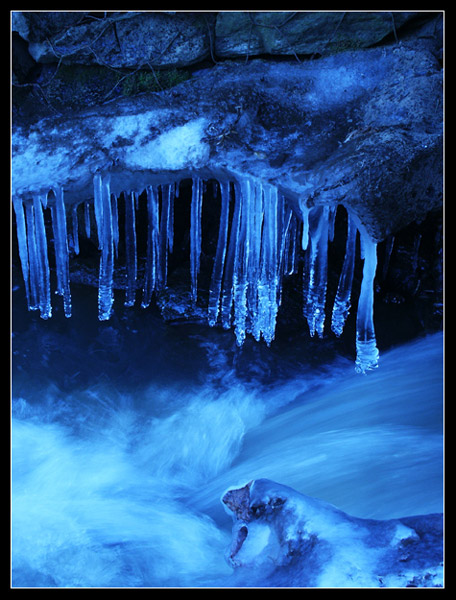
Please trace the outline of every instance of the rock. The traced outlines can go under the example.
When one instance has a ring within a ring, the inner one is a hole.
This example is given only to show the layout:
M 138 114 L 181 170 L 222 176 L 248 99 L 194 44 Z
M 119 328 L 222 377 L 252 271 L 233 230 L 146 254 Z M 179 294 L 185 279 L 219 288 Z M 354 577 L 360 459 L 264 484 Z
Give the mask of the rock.
M 128 68 L 135 69 L 146 65 L 163 68 L 190 65 L 209 56 L 209 43 L 208 22 L 204 14 L 194 13 L 180 13 L 172 14 L 157 12 L 139 13 L 111 13 L 104 18 L 86 18 L 74 23 L 51 35 L 42 36 L 29 44 L 29 51 L 35 60 L 40 63 L 57 62 L 61 57 L 68 64 L 104 65 L 113 68 Z
M 243 576 L 252 585 L 271 587 L 399 587 L 443 587 L 443 526 L 441 513 L 387 520 L 364 519 L 353 517 L 325 502 L 301 494 L 290 488 L 266 479 L 257 479 L 238 489 L 226 491 L 221 501 L 233 517 L 233 540 L 227 555 L 228 563 L 235 568 L 236 581 L 242 586 Z
M 249 12 L 242 12 L 221 12 L 217 14 L 215 33 L 215 52 L 218 57 L 233 57 L 263 55 L 267 54 L 276 55 L 325 55 L 346 50 L 364 48 L 374 45 L 409 21 L 418 13 L 390 12 Z
M 341 53 L 316 61 L 273 63 L 261 60 L 217 65 L 166 91 L 119 99 L 88 110 L 14 126 L 12 141 L 12 194 L 25 197 L 40 191 L 45 193 L 53 186 L 64 186 L 66 202 L 79 202 L 92 196 L 92 181 L 94 172 L 111 171 L 113 192 L 129 188 L 142 190 L 148 182 L 183 179 L 198 170 L 203 176 L 221 179 L 248 176 L 276 185 L 292 204 L 304 197 L 308 205 L 342 203 L 354 212 L 373 238 L 379 241 L 413 221 L 422 219 L 431 210 L 440 208 L 442 201 L 442 76 L 439 63 L 430 52 L 404 47 L 389 47 Z
M 55 12 L 37 11 L 33 12 L 21 11 L 14 11 L 11 13 L 12 31 L 17 31 L 23 39 L 30 42 L 39 42 L 43 41 L 48 37 L 61 33 L 68 28 L 76 25 L 84 20 L 86 13 L 78 12 Z

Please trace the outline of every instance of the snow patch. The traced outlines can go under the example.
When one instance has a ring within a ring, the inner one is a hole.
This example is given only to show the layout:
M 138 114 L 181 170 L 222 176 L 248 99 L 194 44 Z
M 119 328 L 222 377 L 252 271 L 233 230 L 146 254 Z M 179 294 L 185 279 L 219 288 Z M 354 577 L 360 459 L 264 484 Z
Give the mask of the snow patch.
M 202 140 L 205 132 L 206 119 L 198 119 L 169 130 L 151 140 L 127 149 L 125 158 L 127 166 L 134 169 L 169 170 L 179 170 L 204 164 L 209 157 L 209 145 Z

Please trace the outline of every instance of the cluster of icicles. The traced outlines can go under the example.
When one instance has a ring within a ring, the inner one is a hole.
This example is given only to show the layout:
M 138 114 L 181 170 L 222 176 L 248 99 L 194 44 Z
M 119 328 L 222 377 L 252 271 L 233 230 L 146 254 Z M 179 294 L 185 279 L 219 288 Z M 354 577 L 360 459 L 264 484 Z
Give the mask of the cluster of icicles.
M 234 327 L 237 344 L 241 347 L 247 333 L 270 344 L 274 338 L 278 310 L 280 305 L 283 275 L 295 272 L 299 245 L 305 252 L 303 291 L 303 310 L 311 335 L 323 336 L 326 313 L 326 297 L 328 258 L 328 242 L 333 239 L 336 207 L 322 206 L 310 208 L 302 201 L 300 218 L 290 209 L 276 187 L 244 178 L 239 181 L 220 181 L 221 212 L 217 247 L 214 260 L 207 312 L 210 327 L 219 323 L 226 329 Z M 364 260 L 362 283 L 357 307 L 356 370 L 362 373 L 377 366 L 378 358 L 373 321 L 373 287 L 377 261 L 375 244 L 349 213 L 344 261 L 332 312 L 331 327 L 336 336 L 341 336 L 350 308 L 358 229 L 360 233 L 361 256 Z M 29 310 L 39 310 L 42 318 L 47 319 L 52 314 L 47 243 L 43 212 L 48 203 L 48 195 L 36 195 L 31 202 L 14 199 L 20 256 Z M 173 252 L 174 203 L 180 185 L 172 183 L 146 187 L 148 223 L 147 254 L 141 306 L 148 307 L 154 293 L 166 287 L 168 254 Z M 99 320 L 108 320 L 112 314 L 114 265 L 119 235 L 117 213 L 117 198 L 110 190 L 110 176 L 98 174 L 94 178 L 94 208 L 100 257 L 98 300 Z M 63 189 L 52 189 L 55 199 L 50 203 L 54 243 L 57 286 L 56 293 L 62 295 L 65 316 L 71 316 L 71 304 L 69 266 L 69 238 L 74 251 L 78 253 L 77 205 L 73 205 L 73 232 L 68 236 L 66 212 Z M 195 176 L 192 181 L 192 192 L 190 226 L 190 261 L 192 302 L 197 302 L 202 234 L 201 222 L 204 181 Z M 125 304 L 130 307 L 135 303 L 137 287 L 136 211 L 138 192 L 125 193 L 125 239 L 127 280 Z M 90 237 L 90 206 L 88 202 L 84 203 L 86 236 Z

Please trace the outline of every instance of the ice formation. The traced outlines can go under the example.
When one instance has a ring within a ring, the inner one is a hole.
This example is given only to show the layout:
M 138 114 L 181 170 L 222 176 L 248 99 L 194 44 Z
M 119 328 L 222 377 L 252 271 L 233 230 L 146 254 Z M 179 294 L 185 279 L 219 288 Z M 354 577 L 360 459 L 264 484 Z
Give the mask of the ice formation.
M 291 488 L 266 479 L 256 479 L 237 489 L 230 489 L 222 496 L 222 503 L 234 520 L 232 543 L 226 554 L 227 562 L 235 568 L 240 581 L 248 574 L 250 584 L 257 579 L 265 587 L 364 587 L 371 588 L 394 587 L 443 587 L 442 513 L 385 520 L 367 519 L 354 517 L 323 501 L 299 493 Z
M 337 206 L 309 206 L 305 198 L 299 201 L 299 212 L 292 209 L 276 186 L 247 177 L 219 181 L 220 214 L 217 245 L 214 257 L 207 304 L 208 324 L 234 329 L 237 345 L 242 346 L 247 334 L 270 345 L 274 339 L 284 277 L 303 269 L 303 312 L 311 336 L 322 337 L 326 333 L 328 261 L 328 248 L 333 239 Z M 141 307 L 148 307 L 155 294 L 167 287 L 169 254 L 173 252 L 175 200 L 179 192 L 179 182 L 148 185 L 145 190 L 124 190 L 124 230 L 119 232 L 118 203 L 119 193 L 112 193 L 110 174 L 97 173 L 93 180 L 93 202 L 83 201 L 84 233 L 91 237 L 91 210 L 93 205 L 100 258 L 98 296 L 98 316 L 103 322 L 111 317 L 114 299 L 114 268 L 125 269 L 125 306 L 133 306 L 142 287 Z M 49 205 L 51 212 L 56 278 L 56 292 L 63 296 L 64 316 L 71 317 L 71 299 L 69 283 L 69 252 L 79 253 L 78 203 L 65 207 L 63 189 L 55 188 L 48 194 L 37 195 L 30 200 L 14 198 L 19 252 L 29 310 L 39 310 L 43 319 L 51 317 L 50 273 L 48 258 L 49 235 L 46 231 L 43 210 Z M 373 320 L 374 280 L 376 268 L 376 246 L 353 215 L 347 212 L 346 249 L 338 287 L 332 310 L 331 328 L 336 337 L 341 335 L 351 307 L 352 288 L 359 232 L 363 270 L 356 320 L 356 369 L 363 373 L 377 366 L 378 358 Z M 192 180 L 189 232 L 190 296 L 194 306 L 203 302 L 198 282 L 201 264 L 202 242 L 202 212 L 206 181 L 195 173 Z M 138 278 L 137 211 L 140 202 L 146 202 L 147 224 L 147 252 L 144 277 Z M 124 238 L 125 258 L 118 260 L 119 237 Z M 72 220 L 67 232 L 67 218 Z

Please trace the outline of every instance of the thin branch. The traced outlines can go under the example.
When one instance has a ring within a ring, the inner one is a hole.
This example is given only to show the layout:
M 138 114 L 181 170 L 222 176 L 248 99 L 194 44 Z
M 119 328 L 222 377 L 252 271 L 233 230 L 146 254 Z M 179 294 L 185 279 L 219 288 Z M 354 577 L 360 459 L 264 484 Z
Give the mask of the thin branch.
M 392 22 L 392 27 L 396 43 L 397 44 L 399 44 L 395 23 L 394 14 L 393 12 L 390 12 L 390 14 Z
M 259 27 L 276 30 L 283 38 L 287 44 L 293 55 L 299 64 L 301 61 L 298 56 L 289 40 L 286 35 L 281 29 L 281 28 L 293 18 L 298 14 L 294 12 L 289 15 L 281 24 L 277 25 L 269 25 L 261 23 L 257 23 L 253 18 L 252 13 L 249 13 L 249 17 L 251 21 L 251 27 L 249 33 L 249 37 L 247 59 L 249 54 L 250 48 L 250 43 L 251 33 L 254 26 Z
M 211 58 L 214 63 L 214 64 L 218 64 L 218 62 L 215 58 L 214 49 L 214 41 L 212 35 L 211 27 L 208 20 L 206 15 L 204 15 L 204 17 L 208 31 L 209 39 L 209 44 L 210 54 Z
M 291 51 L 298 63 L 301 63 L 301 61 L 298 57 L 295 51 L 292 46 L 287 37 L 279 28 L 279 26 L 274 26 L 274 27 L 285 40 L 289 47 Z

